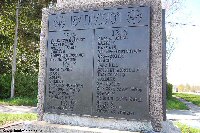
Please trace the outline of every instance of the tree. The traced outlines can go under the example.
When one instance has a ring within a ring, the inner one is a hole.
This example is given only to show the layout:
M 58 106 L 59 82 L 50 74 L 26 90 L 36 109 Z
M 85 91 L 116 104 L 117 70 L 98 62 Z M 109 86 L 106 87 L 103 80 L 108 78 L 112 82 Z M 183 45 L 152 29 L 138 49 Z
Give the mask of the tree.
M 12 50 L 11 48 L 13 43 L 14 33 L 15 22 L 14 20 L 15 10 L 15 5 L 10 5 L 7 3 L 2 3 L 5 1 L 1 1 L 0 6 L 1 13 L 0 16 L 0 23 L 1 27 L 0 34 L 0 61 L 1 69 L 0 73 L 2 74 L 7 72 L 10 73 L 11 71 L 12 52 Z
M 0 3 L 0 23 L 1 27 L 0 32 L 0 74 L 11 74 L 11 67 L 12 57 L 16 58 L 16 62 L 17 68 L 16 73 L 22 73 L 37 74 L 39 63 L 38 65 L 39 55 L 39 39 L 40 31 L 41 13 L 41 9 L 48 6 L 50 2 L 55 2 L 55 0 L 21 0 L 20 9 L 19 15 L 17 15 L 19 17 L 18 38 L 18 46 L 15 53 L 17 53 L 16 56 L 12 54 L 13 48 L 16 49 L 13 46 L 14 38 L 15 34 L 15 30 L 16 21 L 15 23 L 16 18 L 16 7 L 18 0 L 1 0 Z M 15 70 L 14 68 L 13 71 Z
M 164 8 L 166 12 L 165 16 L 166 18 L 165 17 L 167 27 L 173 27 L 178 26 L 172 23 L 168 22 L 167 23 L 168 19 L 172 19 L 174 18 L 176 20 L 174 17 L 176 17 L 173 15 L 181 9 L 184 2 L 184 0 L 162 0 L 163 5 L 163 9 Z M 173 28 L 167 28 L 167 50 L 166 48 L 167 53 L 166 57 L 167 63 L 168 65 L 168 62 L 172 54 L 175 49 L 175 43 L 177 39 L 173 33 Z
M 166 18 L 167 18 L 171 16 L 181 9 L 181 6 L 183 2 L 183 0 L 162 0 L 163 6 L 163 7 L 166 11 Z
M 16 53 L 17 45 L 18 31 L 18 24 L 19 10 L 21 0 L 20 1 L 18 0 L 17 6 L 16 9 L 16 20 L 15 35 L 14 40 L 13 53 L 13 57 L 12 70 L 12 74 L 11 89 L 11 98 L 13 98 L 14 97 L 15 87 L 14 88 L 15 83 L 15 79 L 16 65 Z
M 183 92 L 185 87 L 183 84 L 180 85 L 176 88 L 178 88 L 178 92 Z
M 185 89 L 186 92 L 190 92 L 191 90 L 191 86 L 188 84 L 186 84 Z

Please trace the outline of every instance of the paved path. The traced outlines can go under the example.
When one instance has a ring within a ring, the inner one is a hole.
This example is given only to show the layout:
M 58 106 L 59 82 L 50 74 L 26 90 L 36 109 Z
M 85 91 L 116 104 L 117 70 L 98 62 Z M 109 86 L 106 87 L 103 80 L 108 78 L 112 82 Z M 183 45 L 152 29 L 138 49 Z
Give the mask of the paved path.
M 192 126 L 190 127 L 200 128 L 200 107 L 197 106 L 192 103 L 180 98 L 177 98 L 177 99 L 186 104 L 189 108 L 189 110 L 167 110 L 167 119 L 174 121 L 178 121 L 187 125 Z
M 181 102 L 185 103 L 189 108 L 190 111 L 200 118 L 200 107 L 196 105 L 195 105 L 192 103 L 180 98 L 178 98 Z
M 36 107 L 26 106 L 14 106 L 0 105 L 0 113 L 36 113 Z

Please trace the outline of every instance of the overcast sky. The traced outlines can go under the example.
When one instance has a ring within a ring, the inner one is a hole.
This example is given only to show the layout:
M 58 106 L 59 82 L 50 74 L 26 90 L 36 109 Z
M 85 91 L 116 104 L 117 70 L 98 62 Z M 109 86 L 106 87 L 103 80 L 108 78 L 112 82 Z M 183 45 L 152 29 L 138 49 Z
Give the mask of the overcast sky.
M 175 85 L 183 84 L 198 85 L 200 86 L 200 0 L 183 0 L 186 2 L 182 5 L 182 9 L 180 10 L 171 17 L 173 18 L 169 18 L 165 21 L 169 21 L 177 23 L 188 24 L 186 25 L 181 25 L 171 28 L 172 33 L 173 31 L 173 36 L 178 39 L 175 42 L 175 49 L 170 58 L 168 62 L 168 82 L 169 82 Z M 167 23 L 166 27 L 170 29 L 170 27 Z

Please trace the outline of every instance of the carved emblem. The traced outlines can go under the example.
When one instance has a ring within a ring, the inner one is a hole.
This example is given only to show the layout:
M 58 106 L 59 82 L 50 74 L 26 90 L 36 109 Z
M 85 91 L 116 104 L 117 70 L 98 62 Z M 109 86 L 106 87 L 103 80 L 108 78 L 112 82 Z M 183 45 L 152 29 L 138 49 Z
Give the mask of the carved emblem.
M 142 14 L 138 9 L 135 9 L 131 10 L 129 13 L 128 11 L 128 15 L 127 18 L 128 16 L 127 20 L 129 23 L 134 24 L 140 23 L 142 19 Z

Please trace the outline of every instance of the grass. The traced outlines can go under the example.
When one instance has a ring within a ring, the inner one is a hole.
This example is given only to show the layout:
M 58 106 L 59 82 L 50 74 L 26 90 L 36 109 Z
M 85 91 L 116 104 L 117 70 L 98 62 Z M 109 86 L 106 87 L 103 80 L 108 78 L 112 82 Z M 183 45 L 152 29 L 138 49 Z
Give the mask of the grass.
M 181 102 L 177 99 L 175 97 L 171 97 L 173 98 L 167 99 L 167 109 L 170 110 L 174 109 L 177 110 L 188 110 L 189 109 L 185 104 Z
M 0 113 L 0 126 L 5 124 L 12 123 L 13 122 L 23 120 L 21 121 L 28 120 L 36 120 L 37 119 L 37 115 L 32 113 L 17 114 L 12 114 L 4 113 Z
M 196 128 L 194 128 L 190 127 L 185 124 L 179 123 L 181 122 L 176 122 L 175 125 L 177 125 L 180 129 L 182 133 L 200 133 L 200 129 Z
M 37 104 L 37 98 L 28 98 L 16 97 L 18 98 L 8 99 L 0 99 L 0 104 L 3 105 L 9 105 L 22 106 L 20 105 L 27 106 L 36 106 Z
M 185 99 L 185 100 L 193 103 L 194 104 L 198 106 L 200 106 L 200 95 L 191 94 L 179 93 L 174 93 L 175 96 Z

